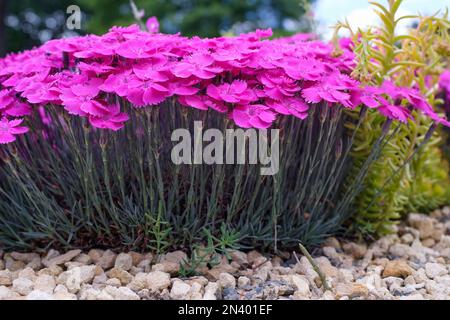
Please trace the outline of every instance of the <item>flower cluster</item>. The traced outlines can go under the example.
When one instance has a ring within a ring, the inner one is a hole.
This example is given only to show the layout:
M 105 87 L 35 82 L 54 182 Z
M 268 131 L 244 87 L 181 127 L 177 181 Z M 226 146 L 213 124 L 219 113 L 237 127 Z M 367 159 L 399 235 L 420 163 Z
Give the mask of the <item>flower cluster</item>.
M 225 37 L 209 39 L 187 38 L 177 35 L 170 35 L 141 31 L 137 25 L 126 27 L 113 27 L 107 34 L 100 36 L 93 35 L 50 41 L 38 48 L 18 54 L 10 55 L 0 61 L 0 143 L 12 142 L 16 134 L 24 133 L 27 129 L 16 125 L 25 117 L 30 116 L 33 109 L 53 105 L 60 106 L 72 115 L 87 118 L 93 127 L 120 130 L 129 117 L 121 108 L 127 101 L 136 108 L 159 105 L 169 98 L 175 99 L 183 106 L 204 110 L 212 109 L 227 115 L 240 127 L 268 128 L 279 115 L 290 115 L 303 119 L 307 117 L 309 109 L 320 103 L 337 104 L 347 108 L 354 108 L 361 105 L 376 109 L 386 117 L 403 121 L 411 117 L 411 111 L 416 107 L 437 122 L 449 125 L 447 121 L 439 117 L 421 95 L 413 89 L 397 88 L 388 82 L 379 87 L 364 87 L 348 75 L 354 66 L 354 56 L 349 46 L 343 48 L 343 53 L 338 58 L 333 53 L 334 47 L 323 42 L 309 40 L 308 36 L 302 35 L 272 40 L 265 39 L 271 36 L 271 30 L 261 30 L 235 37 Z

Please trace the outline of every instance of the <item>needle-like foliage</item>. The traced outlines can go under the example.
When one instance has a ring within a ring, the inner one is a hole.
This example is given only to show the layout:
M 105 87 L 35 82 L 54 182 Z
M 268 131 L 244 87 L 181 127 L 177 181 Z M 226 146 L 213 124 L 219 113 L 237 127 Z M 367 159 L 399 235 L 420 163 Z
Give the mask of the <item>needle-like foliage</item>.
M 185 248 L 206 240 L 205 233 L 221 238 L 224 224 L 236 243 L 250 247 L 283 247 L 296 246 L 299 239 L 306 245 L 316 245 L 326 237 L 337 232 L 351 213 L 351 204 L 372 161 L 378 154 L 385 136 L 381 135 L 367 162 L 361 166 L 358 178 L 351 189 L 343 192 L 342 187 L 350 165 L 350 151 L 355 134 L 344 128 L 344 124 L 350 122 L 359 127 L 364 116 L 354 122 L 345 115 L 341 108 L 322 105 L 311 109 L 309 118 L 305 120 L 283 117 L 277 122 L 276 127 L 282 128 L 280 140 L 280 172 L 273 176 L 261 176 L 258 165 L 174 165 L 169 157 L 173 144 L 170 140 L 171 131 L 176 128 L 192 128 L 193 120 L 204 120 L 208 128 L 233 128 L 232 122 L 217 113 L 184 109 L 170 101 L 160 106 L 132 113 L 128 126 L 117 132 L 88 128 L 82 118 L 62 117 L 52 110 L 47 115 L 53 119 L 50 125 L 43 124 L 39 117 L 33 117 L 33 127 L 42 129 L 41 133 L 31 133 L 19 137 L 16 143 L 2 148 L 0 172 L 0 242 L 3 247 L 29 249 L 36 247 L 86 247 L 97 246 L 148 249 L 161 252 L 169 248 Z M 392 121 L 386 119 L 385 132 Z
M 439 131 L 432 132 L 431 120 L 419 116 L 412 120 L 408 121 L 408 125 L 395 128 L 396 135 L 384 149 L 380 158 L 373 166 L 368 176 L 364 190 L 357 198 L 355 204 L 358 210 L 353 227 L 365 234 L 386 234 L 392 230 L 392 225 L 396 223 L 403 213 L 414 211 L 428 211 L 450 202 L 450 189 L 448 165 L 442 156 L 439 147 L 441 136 Z M 381 27 L 363 31 L 351 32 L 358 64 L 352 74 L 367 83 L 380 84 L 387 80 L 391 80 L 398 86 L 418 88 L 427 98 L 430 105 L 436 107 L 442 102 L 437 99 L 438 81 L 448 58 L 449 29 L 450 25 L 446 14 L 427 17 L 406 16 L 398 17 L 398 11 L 403 0 L 389 0 L 387 8 L 378 2 L 371 2 L 382 22 Z M 383 119 L 371 111 L 356 139 L 355 147 L 352 153 L 357 168 L 359 163 L 365 159 L 380 132 L 378 123 Z M 408 35 L 397 35 L 397 26 L 403 20 L 412 18 L 419 19 L 418 27 L 413 28 Z M 342 28 L 351 29 L 348 23 L 339 23 L 336 31 Z

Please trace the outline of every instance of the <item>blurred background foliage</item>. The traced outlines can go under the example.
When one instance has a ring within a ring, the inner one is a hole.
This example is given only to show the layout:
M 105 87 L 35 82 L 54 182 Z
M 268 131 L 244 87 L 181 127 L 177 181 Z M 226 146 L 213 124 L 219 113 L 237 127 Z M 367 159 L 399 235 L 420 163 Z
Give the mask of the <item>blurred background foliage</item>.
M 135 0 L 136 5 L 145 11 L 146 16 L 157 16 L 160 22 L 162 32 L 169 33 L 180 32 L 184 35 L 191 36 L 195 35 L 210 37 L 218 36 L 225 32 L 231 32 L 237 34 L 251 31 L 257 28 L 272 28 L 277 35 L 281 35 L 304 31 L 309 31 L 312 27 L 312 17 L 307 14 L 309 5 L 315 0 Z M 69 31 L 65 27 L 65 22 L 67 18 L 66 10 L 69 5 L 78 5 L 83 13 L 82 28 L 78 33 L 91 33 L 102 34 L 114 25 L 128 25 L 134 22 L 129 0 L 0 0 L 0 57 L 7 52 L 28 49 L 50 39 L 70 35 Z

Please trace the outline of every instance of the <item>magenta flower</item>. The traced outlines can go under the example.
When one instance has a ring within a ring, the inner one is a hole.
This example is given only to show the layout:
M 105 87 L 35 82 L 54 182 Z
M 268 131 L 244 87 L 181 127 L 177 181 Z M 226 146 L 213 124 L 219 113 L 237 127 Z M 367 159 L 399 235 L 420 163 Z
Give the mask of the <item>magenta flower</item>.
M 210 79 L 215 77 L 219 73 L 223 71 L 221 67 L 213 67 L 214 59 L 209 53 L 202 53 L 196 53 L 189 56 L 183 61 L 174 65 L 171 70 L 174 75 L 179 78 L 187 78 L 193 76 L 195 76 L 201 79 Z
M 393 105 L 388 103 L 379 107 L 378 109 L 381 113 L 382 114 L 389 118 L 398 120 L 402 122 L 407 122 L 407 120 L 411 117 L 409 112 L 405 107 Z
M 146 27 L 149 33 L 158 33 L 159 31 L 159 23 L 157 18 L 153 16 L 148 19 L 147 19 L 146 23 Z
M 448 113 L 450 113 L 450 71 L 448 70 L 441 75 L 439 83 L 440 87 L 443 92 L 444 100 L 444 110 Z
M 243 128 L 257 128 L 262 129 L 270 127 L 273 122 L 276 118 L 276 114 L 267 106 L 263 105 L 239 105 L 233 109 L 231 117 L 237 125 Z
M 130 82 L 133 83 L 138 81 L 137 75 L 133 74 L 131 70 L 127 70 L 118 73 L 109 75 L 107 79 L 99 86 L 99 90 L 110 93 L 114 93 L 121 97 L 125 96 L 129 93 L 130 89 Z
M 277 69 L 278 70 L 271 70 L 260 74 L 256 77 L 263 86 L 264 84 L 263 95 L 275 100 L 281 100 L 287 97 L 291 97 L 301 90 L 300 86 L 298 85 L 296 81 L 286 76 L 281 70 Z
M 287 59 L 283 59 L 281 63 L 277 64 L 282 67 L 288 76 L 295 80 L 301 80 L 316 81 L 320 80 L 325 73 L 326 66 L 316 60 L 312 59 Z
M 377 87 L 365 86 L 348 76 L 355 67 L 355 59 L 352 42 L 347 39 L 341 41 L 343 54 L 338 57 L 333 56 L 333 45 L 312 39 L 311 35 L 300 35 L 270 40 L 261 40 L 271 35 L 270 29 L 238 36 L 203 39 L 198 37 L 186 38 L 179 35 L 167 35 L 158 33 L 158 21 L 152 17 L 147 22 L 148 32 L 140 30 L 137 25 L 126 27 L 113 27 L 107 34 L 100 36 L 93 35 L 50 41 L 38 48 L 20 53 L 10 55 L 0 60 L 0 116 L 4 118 L 40 116 L 45 122 L 45 107 L 50 104 L 60 106 L 71 114 L 87 118 L 94 127 L 116 130 L 122 127 L 129 115 L 120 112 L 117 106 L 106 102 L 119 97 L 130 102 L 135 107 L 158 105 L 170 98 L 176 99 L 183 106 L 226 113 L 241 127 L 269 127 L 277 115 L 294 116 L 304 120 L 313 104 L 325 102 L 347 108 L 363 105 L 375 109 L 388 118 L 405 121 L 411 117 L 411 109 L 419 110 L 435 122 L 449 125 L 448 121 L 438 115 L 424 97 L 415 89 L 396 87 L 392 82 L 386 82 Z M 450 102 L 450 72 L 445 72 L 441 78 L 440 85 Z M 31 113 L 36 106 L 39 113 Z
M 104 83 L 102 79 L 94 78 L 92 79 L 85 79 L 84 83 L 71 84 L 70 88 L 62 89 L 61 92 L 60 98 L 65 105 L 65 109 L 71 114 L 83 116 L 89 115 L 98 116 L 106 115 L 107 111 L 104 105 L 99 101 L 95 99 L 100 91 L 99 86 Z
M 9 107 L 15 100 L 13 93 L 13 91 L 8 89 L 4 89 L 6 90 L 0 90 L 0 111 L 1 111 Z
M 439 84 L 441 88 L 445 90 L 448 93 L 450 93 L 450 70 L 447 70 L 443 72 L 440 78 Z
M 150 80 L 161 82 L 169 80 L 169 78 L 166 74 L 167 69 L 168 71 L 167 62 L 168 61 L 167 57 L 161 54 L 157 54 L 159 55 L 154 55 L 150 58 L 143 62 L 138 63 L 133 66 L 133 71 L 136 76 L 140 79 L 145 80 Z
M 189 80 L 181 79 L 176 81 L 174 80 L 167 83 L 168 89 L 171 95 L 184 96 L 191 96 L 196 94 L 201 90 L 197 87 L 194 86 L 198 84 L 198 81 L 194 79 L 195 80 Z
M 48 103 L 52 103 L 59 104 L 61 100 L 60 99 L 61 90 L 57 86 L 58 80 L 54 78 L 48 77 L 45 81 L 39 82 L 34 82 L 29 85 L 21 95 L 26 98 L 28 102 L 33 104 Z
M 295 97 L 297 98 L 287 98 L 281 101 L 274 101 L 268 102 L 268 106 L 277 113 L 285 115 L 292 115 L 300 119 L 305 119 L 308 115 L 309 106 L 301 98 Z
M 5 144 L 10 143 L 16 140 L 15 134 L 16 135 L 23 134 L 27 132 L 28 132 L 28 128 L 19 125 L 23 122 L 23 119 L 8 120 L 7 118 L 3 117 L 0 121 L 0 144 Z
M 148 51 L 148 49 L 146 45 L 141 41 L 132 39 L 132 40 L 127 41 L 125 42 L 115 50 L 116 54 L 125 58 L 132 59 L 140 59 L 149 58 L 152 56 Z
M 351 97 L 349 93 L 345 92 L 348 89 L 343 85 L 335 84 L 329 79 L 323 79 L 322 81 L 311 85 L 302 90 L 302 95 L 306 102 L 311 103 L 318 103 L 324 101 L 331 103 L 339 103 L 347 107 L 354 107 L 351 103 Z
M 102 129 L 109 129 L 115 131 L 119 130 L 119 129 L 123 128 L 124 124 L 129 118 L 128 114 L 120 112 L 120 104 L 112 104 L 114 105 L 105 106 L 107 113 L 100 117 L 90 116 L 89 119 L 90 122 L 94 127 Z
M 182 105 L 195 108 L 196 109 L 204 110 L 208 110 L 208 106 L 205 102 L 205 101 L 202 97 L 194 95 L 189 95 L 185 96 L 181 96 L 178 98 L 178 102 Z
M 14 103 L 8 108 L 2 112 L 5 116 L 6 115 L 14 117 L 21 117 L 30 115 L 32 111 L 32 109 L 30 105 L 22 102 L 17 102 L 15 103 Z
M 252 90 L 248 88 L 247 82 L 240 80 L 235 80 L 230 84 L 226 83 L 218 86 L 211 84 L 207 87 L 207 95 L 219 101 L 223 100 L 224 101 L 230 103 L 247 103 L 258 99 Z
M 135 106 L 156 105 L 164 101 L 170 94 L 168 89 L 164 86 L 158 83 L 151 80 L 146 81 L 138 79 L 134 79 L 129 81 L 129 90 L 126 96 L 128 100 L 134 104 Z

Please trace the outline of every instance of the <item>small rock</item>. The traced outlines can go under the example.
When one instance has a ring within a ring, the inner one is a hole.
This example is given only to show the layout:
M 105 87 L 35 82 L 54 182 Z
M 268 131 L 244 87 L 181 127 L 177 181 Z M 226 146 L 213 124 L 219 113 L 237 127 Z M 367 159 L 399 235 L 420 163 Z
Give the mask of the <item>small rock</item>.
M 369 291 L 370 292 L 374 292 L 380 289 L 381 288 L 383 283 L 381 278 L 379 274 L 373 273 L 374 274 L 369 274 L 357 280 L 357 284 L 358 283 L 365 285 Z M 347 281 L 350 282 L 352 281 Z
M 393 244 L 389 249 L 389 253 L 393 256 L 399 258 L 404 258 L 409 257 L 412 253 L 413 249 L 409 246 L 404 244 Z
M 92 260 L 91 257 L 87 254 L 83 253 L 79 255 L 73 260 L 76 262 L 78 262 L 82 264 L 83 265 L 87 265 L 91 264 Z
M 33 259 L 37 258 L 41 259 L 40 258 L 39 254 L 35 253 L 27 253 L 11 252 L 10 255 L 12 258 L 18 261 L 21 261 L 25 263 L 30 263 Z
M 106 288 L 101 291 L 104 291 L 110 295 L 116 300 L 140 300 L 139 296 L 135 293 L 129 288 L 125 287 L 116 288 L 111 286 L 107 286 Z
M 219 276 L 219 278 L 218 283 L 221 288 L 233 288 L 233 290 L 236 286 L 236 281 L 234 277 L 228 273 L 221 273 Z
M 54 290 L 54 293 L 53 298 L 56 300 L 77 300 L 77 296 L 68 292 L 67 288 L 62 285 L 58 285 Z
M 11 285 L 13 280 L 13 276 L 10 270 L 6 269 L 7 270 L 1 270 L 0 273 L 0 286 L 9 286 Z
M 99 299 L 100 291 L 96 289 L 92 288 L 85 288 L 80 291 L 79 298 L 81 300 L 102 300 L 100 299 Z M 109 299 L 102 299 L 105 300 L 112 300 L 113 298 L 111 295 L 107 294 L 105 295 L 109 296 Z
M 97 262 L 96 265 L 100 266 L 102 269 L 106 270 L 112 268 L 116 259 L 116 254 L 110 250 L 106 250 L 101 257 Z M 90 255 L 92 260 L 95 261 L 93 257 Z
M 49 260 L 56 257 L 60 255 L 60 252 L 58 250 L 50 249 L 47 253 L 47 254 L 44 258 L 44 260 Z
M 25 267 L 25 263 L 21 261 L 17 261 L 12 258 L 11 256 L 5 255 L 4 261 L 5 265 L 5 268 L 13 272 L 16 271 L 18 271 L 24 268 Z
M 90 265 L 92 266 L 86 266 L 76 267 L 60 274 L 58 277 L 56 282 L 59 284 L 65 284 L 70 293 L 76 294 L 81 288 L 82 284 L 90 283 L 93 279 L 96 274 L 96 266 Z
M 254 250 L 247 253 L 247 260 L 249 264 L 254 265 L 257 259 L 266 258 L 262 256 L 262 254 L 255 250 Z
M 20 295 L 18 293 L 11 290 L 5 286 L 0 286 L 0 300 L 12 300 L 19 299 L 20 297 Z
M 359 244 L 351 242 L 350 243 L 346 243 L 343 245 L 343 249 L 346 253 L 351 255 L 356 259 L 362 259 L 366 253 L 367 251 L 367 246 L 364 244 Z
M 144 258 L 144 255 L 141 254 L 137 252 L 131 251 L 128 253 L 132 258 L 132 264 L 133 266 L 137 266 Z
M 120 287 L 121 285 L 121 281 L 119 279 L 115 278 L 110 278 L 112 279 L 108 279 L 105 283 L 106 285 L 116 287 Z
M 81 250 L 77 249 L 75 250 L 71 250 L 67 252 L 64 254 L 48 259 L 47 258 L 42 261 L 43 265 L 47 267 L 49 267 L 55 265 L 60 265 L 70 261 L 81 253 Z
M 134 266 L 133 265 L 129 271 L 130 274 L 134 276 L 139 273 L 140 273 L 144 272 L 144 268 L 139 268 Z
M 146 273 L 141 273 L 143 272 L 136 274 L 134 278 L 132 280 L 128 285 L 128 287 L 132 290 L 136 292 L 146 289 L 149 287 L 147 279 L 148 278 Z
M 267 267 L 260 268 L 258 271 L 253 274 L 253 279 L 254 281 L 257 280 L 257 282 L 262 283 L 266 282 L 268 278 L 271 268 L 267 266 Z
M 186 295 L 187 295 L 191 288 L 190 285 L 187 284 L 181 281 L 175 281 L 172 286 L 172 288 L 170 292 L 170 298 L 174 300 L 181 300 L 185 299 Z
M 406 233 L 401 237 L 401 241 L 405 244 L 409 245 L 410 244 L 414 241 L 414 236 L 410 233 Z
M 237 284 L 238 282 L 238 288 L 242 289 L 250 285 L 251 280 L 247 277 L 243 276 L 240 276 L 238 279 Z
M 171 252 L 164 255 L 161 261 L 161 263 L 166 262 L 175 263 L 179 265 L 184 263 L 184 262 L 188 260 L 187 254 L 182 251 L 178 250 L 178 251 Z
M 403 296 L 400 297 L 400 300 L 424 300 L 423 294 L 422 296 L 420 293 L 417 293 L 415 294 Z
M 107 275 L 104 272 L 99 275 L 95 276 L 93 280 L 92 279 L 92 284 L 97 287 L 103 287 L 104 283 L 105 284 L 108 279 Z
M 408 222 L 410 226 L 419 230 L 420 238 L 423 239 L 431 237 L 433 233 L 433 219 L 423 214 L 411 213 L 408 217 Z
M 25 296 L 29 294 L 29 293 L 33 291 L 33 282 L 30 280 L 26 278 L 18 278 L 14 280 L 12 284 L 12 289 L 16 292 L 20 294 Z
M 339 299 L 345 296 L 350 297 L 348 298 L 365 297 L 369 294 L 368 288 L 365 285 L 358 283 L 338 283 L 336 287 L 336 297 Z
M 387 277 L 383 279 L 383 281 L 385 285 L 385 287 L 391 288 L 396 287 L 401 287 L 404 283 L 403 279 L 398 277 Z
M 114 267 L 117 268 L 121 269 L 125 271 L 129 271 L 133 265 L 133 259 L 131 255 L 127 253 L 119 253 L 116 258 Z
M 38 275 L 42 274 L 46 274 L 51 275 L 56 277 L 60 275 L 63 271 L 63 269 L 59 266 L 53 265 L 55 266 L 50 266 L 49 268 L 45 268 L 38 271 Z
M 430 248 L 434 246 L 436 242 L 433 238 L 429 238 L 422 240 L 422 245 L 425 247 Z
M 384 278 L 389 277 L 400 277 L 405 278 L 413 273 L 414 270 L 410 267 L 406 261 L 402 260 L 394 260 L 388 262 L 385 267 L 382 275 Z
M 93 263 L 97 265 L 104 253 L 104 251 L 99 249 L 91 249 L 88 253 L 88 255 Z
M 325 291 L 327 292 L 324 292 L 322 297 L 320 298 L 323 300 L 336 300 L 336 297 L 333 292 L 329 291 Z
M 143 259 L 137 266 L 139 268 L 143 269 L 146 273 L 150 272 L 151 268 L 151 260 L 147 259 Z
M 211 281 L 216 281 L 218 280 L 221 273 L 234 273 L 238 270 L 226 262 L 223 262 L 218 265 L 206 271 L 205 276 L 207 278 Z
M 126 285 L 130 283 L 132 281 L 133 277 L 131 274 L 124 270 L 118 267 L 115 267 L 111 269 L 107 274 L 110 278 L 115 278 L 119 279 L 122 285 Z
M 71 262 L 68 262 L 64 263 L 64 265 L 67 269 L 68 270 L 72 269 L 76 267 L 80 267 L 85 265 L 84 264 L 79 262 L 69 261 Z
M 194 282 L 191 286 L 191 287 L 187 295 L 187 299 L 190 300 L 201 300 L 203 296 L 203 286 L 198 283 Z
M 34 283 L 34 286 L 35 290 L 39 290 L 45 292 L 49 294 L 53 294 L 53 290 L 54 290 L 56 286 L 56 282 L 53 276 L 47 275 L 43 274 L 45 275 L 39 275 L 36 279 Z
M 446 275 L 448 272 L 446 267 L 440 264 L 436 263 L 429 263 L 425 264 L 425 270 L 426 274 L 429 278 L 433 279 L 440 276 Z
M 338 276 L 339 272 L 339 270 L 331 264 L 327 257 L 322 256 L 314 259 L 321 271 L 324 273 L 326 277 L 334 277 Z
M 148 289 L 149 289 L 153 292 L 157 292 L 166 289 L 170 286 L 170 274 L 159 271 L 152 271 L 154 272 L 150 272 L 147 276 Z
M 26 300 L 54 300 L 53 296 L 45 292 L 38 290 L 33 290 L 26 296 Z
M 239 300 L 239 295 L 236 289 L 232 288 L 224 288 L 222 292 L 223 297 L 221 298 L 224 300 Z M 272 297 L 274 294 L 274 290 L 270 290 L 273 288 L 268 288 Z M 268 295 L 267 293 L 266 295 Z
M 217 283 L 213 282 L 209 282 L 206 286 L 205 288 L 205 292 L 203 298 L 203 300 L 216 300 L 220 298 L 221 298 L 220 293 L 219 286 Z
M 305 276 L 297 275 L 292 275 L 291 278 L 291 282 L 294 286 L 296 288 L 296 292 L 303 296 L 309 296 L 311 292 L 310 291 L 309 283 Z
M 439 242 L 441 240 L 444 235 L 444 226 L 441 224 L 437 224 L 433 231 L 433 232 L 431 236 L 436 242 Z
M 42 268 L 42 262 L 40 257 L 37 257 L 33 259 L 25 266 L 31 268 L 36 271 Z
M 322 247 L 323 254 L 327 257 L 335 264 L 341 264 L 342 260 L 341 255 L 337 252 L 335 248 L 330 246 L 324 246 L 326 247 Z
M 245 253 L 237 250 L 233 250 L 229 252 L 229 254 L 232 260 L 237 263 L 241 266 L 247 266 L 249 263 L 247 256 Z
M 332 247 L 338 250 L 342 249 L 340 243 L 338 239 L 334 237 L 330 237 L 328 238 L 327 238 L 324 244 L 324 246 L 327 246 Z
M 415 285 L 416 283 L 415 279 L 414 278 L 411 274 L 410 276 L 406 277 L 404 281 L 405 285 Z
M 179 272 L 180 266 L 178 263 L 166 261 L 163 261 L 163 262 L 155 264 L 152 267 L 152 271 L 159 271 L 173 275 L 175 275 Z
M 420 268 L 413 274 L 414 280 L 415 278 L 416 283 L 423 283 L 427 281 L 428 279 L 424 268 Z

